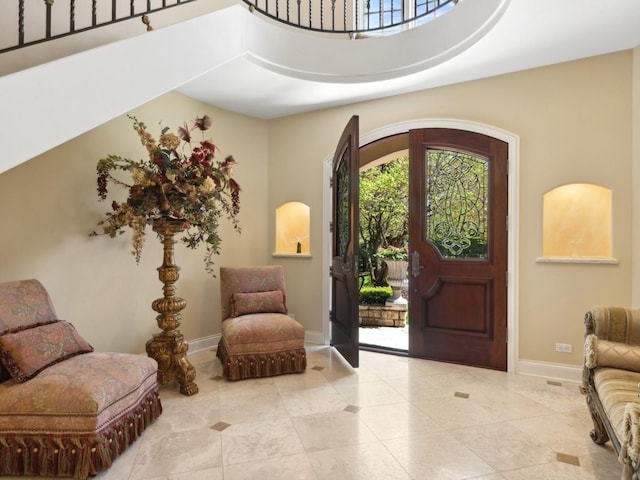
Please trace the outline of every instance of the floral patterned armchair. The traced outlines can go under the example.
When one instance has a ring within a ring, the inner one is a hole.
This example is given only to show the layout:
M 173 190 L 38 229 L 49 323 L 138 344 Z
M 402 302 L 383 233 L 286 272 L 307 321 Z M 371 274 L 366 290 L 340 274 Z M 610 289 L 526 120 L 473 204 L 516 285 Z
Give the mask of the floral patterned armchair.
M 307 362 L 304 344 L 305 328 L 290 316 L 287 312 L 283 266 L 278 265 L 256 267 L 220 268 L 222 335 L 216 352 L 223 365 L 223 375 L 230 380 L 270 376 L 305 371 Z
M 109 468 L 116 457 L 125 451 L 162 412 L 156 379 L 157 365 L 154 360 L 140 355 L 116 353 L 98 353 L 82 338 L 71 324 L 58 319 L 47 291 L 38 280 L 23 280 L 14 282 L 0 283 L 0 417 L 0 475 L 16 475 L 87 478 Z

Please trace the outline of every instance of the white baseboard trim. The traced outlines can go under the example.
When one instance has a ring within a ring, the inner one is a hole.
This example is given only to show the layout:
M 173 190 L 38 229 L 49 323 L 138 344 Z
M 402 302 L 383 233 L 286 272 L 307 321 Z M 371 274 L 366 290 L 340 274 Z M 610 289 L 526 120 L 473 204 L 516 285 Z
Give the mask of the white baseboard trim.
M 189 341 L 188 342 L 189 347 L 187 355 L 188 355 L 207 350 L 215 349 L 220 341 L 221 334 L 216 334 Z M 318 344 L 324 344 L 322 332 L 312 331 L 305 331 L 305 343 Z
M 527 360 L 519 360 L 518 365 L 518 373 L 524 375 L 536 376 L 554 380 L 576 383 L 581 383 L 582 375 L 582 367 L 578 366 L 562 364 L 557 364 L 539 361 Z
M 323 333 L 318 331 L 305 331 L 305 343 L 309 343 L 314 344 L 323 345 L 325 344 L 324 340 Z
M 192 340 L 188 342 L 189 347 L 187 355 L 188 355 L 206 350 L 214 349 L 216 348 L 221 337 L 221 334 L 217 334 Z

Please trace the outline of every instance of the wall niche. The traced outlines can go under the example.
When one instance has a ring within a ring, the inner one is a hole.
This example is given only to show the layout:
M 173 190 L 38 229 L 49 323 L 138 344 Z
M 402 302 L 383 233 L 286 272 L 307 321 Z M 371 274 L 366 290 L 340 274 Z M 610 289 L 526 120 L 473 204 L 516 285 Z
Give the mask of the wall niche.
M 609 188 L 587 183 L 573 183 L 556 187 L 543 195 L 543 248 L 542 257 L 538 258 L 538 262 L 601 263 L 618 263 L 612 256 L 612 193 Z
M 275 217 L 275 231 L 276 235 L 274 256 L 311 256 L 310 241 L 310 207 L 304 203 L 293 201 L 284 203 L 276 208 Z

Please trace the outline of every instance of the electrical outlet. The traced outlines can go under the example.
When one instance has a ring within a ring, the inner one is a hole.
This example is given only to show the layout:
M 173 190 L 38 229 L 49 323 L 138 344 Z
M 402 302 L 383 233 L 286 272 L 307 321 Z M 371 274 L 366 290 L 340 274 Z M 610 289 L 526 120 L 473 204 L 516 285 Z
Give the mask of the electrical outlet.
M 557 343 L 555 345 L 555 350 L 558 352 L 567 353 L 571 353 L 572 351 L 572 346 L 571 344 Z

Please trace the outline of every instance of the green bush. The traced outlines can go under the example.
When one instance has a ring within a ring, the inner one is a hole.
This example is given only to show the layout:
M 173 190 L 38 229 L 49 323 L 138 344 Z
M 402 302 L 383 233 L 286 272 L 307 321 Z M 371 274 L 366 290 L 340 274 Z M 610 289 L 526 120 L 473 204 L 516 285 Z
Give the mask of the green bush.
M 369 287 L 365 286 L 360 290 L 359 295 L 359 303 L 363 305 L 384 305 L 386 300 L 392 296 L 392 291 L 391 287 Z

